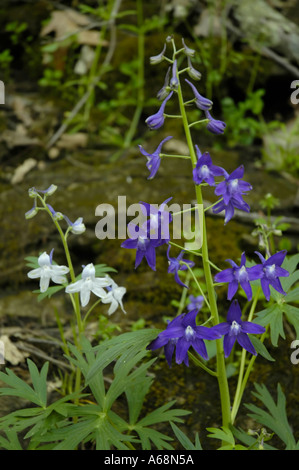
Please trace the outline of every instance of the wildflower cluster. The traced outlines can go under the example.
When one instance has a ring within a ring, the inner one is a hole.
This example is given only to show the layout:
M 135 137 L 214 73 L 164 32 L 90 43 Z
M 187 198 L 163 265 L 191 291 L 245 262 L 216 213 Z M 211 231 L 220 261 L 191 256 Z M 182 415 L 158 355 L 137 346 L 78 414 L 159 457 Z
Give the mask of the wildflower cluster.
M 126 289 L 117 285 L 110 276 L 100 277 L 96 277 L 96 270 L 93 263 L 84 266 L 79 280 L 75 278 L 74 272 L 67 244 L 67 238 L 69 233 L 79 235 L 85 232 L 86 229 L 81 216 L 72 223 L 68 217 L 60 212 L 55 211 L 53 207 L 47 202 L 47 197 L 51 196 L 57 190 L 57 186 L 52 184 L 47 190 L 40 190 L 33 188 L 29 188 L 29 196 L 34 199 L 34 204 L 32 209 L 25 214 L 26 219 L 32 218 L 40 211 L 45 211 L 49 214 L 60 233 L 68 262 L 68 266 L 59 266 L 53 262 L 53 249 L 49 255 L 45 252 L 40 255 L 37 261 L 38 267 L 28 272 L 29 279 L 40 279 L 40 292 L 43 293 L 47 291 L 49 287 L 50 281 L 65 286 L 65 292 L 71 295 L 78 294 L 80 298 L 81 307 L 86 307 L 90 301 L 91 293 L 98 297 L 105 304 L 110 304 L 108 312 L 109 315 L 113 314 L 119 306 L 125 314 L 122 299 L 126 292 Z M 67 228 L 64 234 L 59 222 L 63 220 L 67 223 Z M 71 281 L 69 284 L 65 275 L 70 273 Z
M 190 295 L 187 313 L 182 313 L 168 323 L 166 329 L 159 334 L 157 338 L 148 345 L 148 349 L 155 350 L 163 347 L 167 361 L 170 367 L 175 352 L 175 363 L 189 365 L 188 354 L 191 347 L 204 359 L 209 359 L 204 340 L 217 340 L 218 367 L 222 368 L 220 356 L 223 348 L 225 358 L 229 356 L 236 341 L 245 350 L 254 355 L 258 355 L 248 335 L 265 333 L 265 328 L 253 321 L 252 315 L 245 321 L 241 319 L 241 310 L 238 300 L 234 299 L 230 305 L 225 322 L 220 322 L 217 306 L 215 290 L 218 284 L 228 283 L 227 299 L 231 301 L 241 286 L 249 301 L 253 300 L 251 282 L 259 280 L 266 299 L 270 299 L 270 286 L 284 294 L 279 278 L 290 274 L 280 266 L 287 252 L 281 251 L 266 259 L 258 252 L 261 264 L 246 267 L 246 254 L 242 253 L 240 266 L 230 259 L 231 268 L 220 271 L 212 278 L 205 230 L 202 249 L 197 254 L 202 257 L 209 302 L 204 295 L 196 296 Z M 212 117 L 213 102 L 201 94 L 189 79 L 184 79 L 194 98 L 184 103 L 181 81 L 181 74 L 186 71 L 192 80 L 200 80 L 202 74 L 193 67 L 192 62 L 195 52 L 182 40 L 182 48 L 178 50 L 172 37 L 168 37 L 160 54 L 151 58 L 151 63 L 155 64 L 166 61 L 170 64 L 163 85 L 156 97 L 163 102 L 157 112 L 147 118 L 145 122 L 152 131 L 162 127 L 166 118 L 181 118 L 187 139 L 190 155 L 182 156 L 191 160 L 193 181 L 195 186 L 198 204 L 202 203 L 201 186 L 213 186 L 215 195 L 219 198 L 213 206 L 213 212 L 217 214 L 224 211 L 224 222 L 225 226 L 233 217 L 236 209 L 249 213 L 250 207 L 244 198 L 252 188 L 251 184 L 244 180 L 244 165 L 240 166 L 230 173 L 220 166 L 214 165 L 211 156 L 208 152 L 201 153 L 198 144 L 192 145 L 191 127 L 197 124 L 205 125 L 206 129 L 215 136 L 222 134 L 225 130 L 225 123 Z M 125 248 L 136 248 L 136 268 L 144 256 L 150 267 L 155 270 L 155 250 L 163 244 L 168 244 L 167 257 L 169 265 L 168 272 L 174 274 L 174 279 L 181 287 L 187 288 L 178 275 L 180 271 L 189 269 L 191 272 L 195 262 L 183 258 L 184 250 L 176 257 L 170 256 L 171 244 L 169 237 L 163 238 L 162 233 L 167 232 L 167 225 L 171 219 L 163 212 L 165 201 L 153 215 L 149 204 L 143 203 L 149 218 L 134 238 L 130 238 L 121 245 Z M 147 167 L 150 173 L 148 179 L 152 179 L 157 175 L 162 159 L 166 154 L 162 153 L 162 148 L 173 136 L 166 136 L 153 153 L 149 153 L 140 145 L 140 151 L 147 159 Z M 210 310 L 212 326 L 197 325 L 196 318 L 204 302 Z M 194 104 L 204 115 L 203 119 L 190 124 L 187 119 L 186 104 Z M 180 114 L 172 115 L 165 112 L 166 108 L 174 97 L 178 98 Z M 178 69 L 178 57 L 181 53 L 187 58 L 187 68 Z M 171 43 L 173 48 L 172 58 L 165 56 L 167 43 Z M 228 392 L 222 388 L 224 379 L 218 380 L 224 396 Z M 154 217 L 155 223 L 150 224 Z M 218 341 L 223 337 L 223 343 Z M 154 231 L 149 230 L 154 227 Z

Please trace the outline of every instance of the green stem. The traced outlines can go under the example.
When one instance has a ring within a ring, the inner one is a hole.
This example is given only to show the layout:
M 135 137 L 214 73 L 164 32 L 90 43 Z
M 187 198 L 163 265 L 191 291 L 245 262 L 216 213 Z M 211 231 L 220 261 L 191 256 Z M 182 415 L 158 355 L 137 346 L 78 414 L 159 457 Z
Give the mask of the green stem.
M 188 263 L 184 263 L 184 261 L 182 264 L 186 265 L 195 282 L 198 289 L 205 301 L 210 311 L 211 311 L 210 305 L 199 283 L 196 278 L 196 277 L 193 272 L 192 268 L 190 267 Z
M 225 364 L 224 353 L 221 339 L 217 339 L 216 342 L 217 375 L 219 387 L 222 413 L 222 425 L 228 427 L 231 421 L 230 404 L 230 398 Z M 203 266 L 207 288 L 208 296 L 212 318 L 213 325 L 219 325 L 219 319 L 216 298 L 210 266 L 207 239 L 205 215 L 203 215 L 203 233 L 202 256 Z M 177 92 L 179 101 L 180 110 L 182 117 L 183 124 L 192 164 L 193 169 L 196 166 L 197 160 L 189 125 L 184 104 L 181 87 L 178 74 L 177 76 L 179 83 Z M 195 188 L 197 201 L 199 208 L 203 206 L 203 199 L 200 186 L 196 185 Z M 176 51 L 174 41 L 173 42 L 174 52 Z
M 211 375 L 215 377 L 217 377 L 217 373 L 210 369 L 197 358 L 189 351 L 188 354 L 190 358 L 191 358 L 195 365 L 199 366 Z
M 245 377 L 244 374 L 246 358 L 246 350 L 243 348 L 242 352 L 239 372 L 238 381 L 231 413 L 231 418 L 232 424 L 236 417 L 241 401 L 247 381 L 249 374 L 247 369 Z M 260 291 L 260 286 L 256 293 L 252 303 L 250 311 L 248 317 L 248 322 L 252 321 L 252 320 L 258 300 Z
M 174 158 L 185 159 L 189 159 L 190 161 L 190 156 L 181 155 L 169 154 L 159 154 L 160 158 Z
M 47 206 L 45 199 L 38 195 L 39 198 L 44 208 L 47 212 L 51 218 L 57 229 L 60 235 L 66 257 L 70 275 L 70 277 L 73 284 L 76 280 L 75 274 L 70 254 L 68 246 L 66 237 L 63 232 L 58 222 L 53 215 Z M 74 302 L 73 304 L 77 322 L 78 329 L 79 333 L 83 333 L 83 327 L 82 323 L 80 305 L 79 298 L 79 294 L 75 293 L 73 296 Z

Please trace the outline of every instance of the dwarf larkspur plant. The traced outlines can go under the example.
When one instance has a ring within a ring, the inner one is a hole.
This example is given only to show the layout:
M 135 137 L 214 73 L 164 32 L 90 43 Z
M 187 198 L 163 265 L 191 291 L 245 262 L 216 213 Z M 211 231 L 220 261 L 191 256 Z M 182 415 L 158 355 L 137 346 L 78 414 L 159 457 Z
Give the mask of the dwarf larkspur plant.
M 264 344 L 270 328 L 277 341 L 279 333 L 283 336 L 283 331 L 275 332 L 276 318 L 270 314 L 277 304 L 284 305 L 283 297 L 288 298 L 288 291 L 298 278 L 297 273 L 292 282 L 286 282 L 291 273 L 287 268 L 290 262 L 294 270 L 299 259 L 294 257 L 294 265 L 286 258 L 286 250 L 271 254 L 267 239 L 264 245 L 265 257 L 260 253 L 256 252 L 258 263 L 242 252 L 240 263 L 227 259 L 232 268 L 221 269 L 212 262 L 209 253 L 206 221 L 204 216 L 202 226 L 202 245 L 200 249 L 190 250 L 168 239 L 163 241 L 167 246 L 168 273 L 174 273 L 174 280 L 183 290 L 179 307 L 179 316 L 168 320 L 168 324 L 148 346 L 149 350 L 156 351 L 161 349 L 170 368 L 175 362 L 182 367 L 189 366 L 189 359 L 218 380 L 222 419 L 222 429 L 209 428 L 210 436 L 222 440 L 222 448 L 237 449 L 265 448 L 264 444 L 266 433 L 261 437 L 247 439 L 233 427 L 241 403 L 246 385 L 255 360 L 259 353 L 264 359 L 272 360 Z M 168 37 L 158 61 L 152 59 L 151 64 L 166 61 L 170 64 L 163 85 L 156 98 L 164 100 L 158 112 L 145 120 L 151 130 L 161 128 L 167 118 L 181 119 L 189 151 L 187 155 L 177 155 L 162 153 L 162 147 L 171 137 L 166 135 L 159 146 L 153 154 L 147 153 L 142 145 L 139 150 L 148 160 L 147 167 L 151 171 L 149 179 L 158 177 L 158 171 L 164 157 L 183 158 L 191 162 L 190 175 L 194 185 L 197 205 L 194 210 L 203 205 L 203 191 L 207 186 L 213 189 L 218 200 L 203 211 L 210 209 L 216 214 L 224 212 L 224 225 L 228 224 L 235 215 L 235 210 L 250 212 L 250 206 L 245 199 L 252 189 L 252 185 L 244 179 L 245 167 L 241 165 L 230 173 L 225 168 L 225 161 L 221 167 L 214 164 L 213 159 L 209 152 L 201 152 L 199 142 L 193 143 L 194 135 L 198 140 L 198 134 L 192 133 L 195 126 L 201 126 L 216 137 L 224 133 L 226 128 L 225 122 L 213 116 L 213 102 L 205 97 L 189 79 L 182 80 L 183 73 L 188 73 L 191 79 L 200 80 L 202 74 L 195 70 L 191 62 L 196 52 L 187 46 L 183 38 L 181 48 L 177 49 L 173 37 Z M 240 350 L 239 368 L 237 388 L 232 400 L 226 360 Z M 209 359 L 205 341 L 216 342 L 216 363 L 210 368 L 208 364 Z M 191 256 L 201 260 L 204 275 L 202 284 L 195 276 L 195 261 L 187 259 Z M 192 103 L 204 115 L 196 121 L 189 122 L 187 112 Z M 296 307 L 292 307 L 293 315 L 289 314 L 288 317 L 298 333 L 299 325 Z M 217 301 L 220 289 L 227 284 L 227 299 L 231 304 Z M 179 277 L 187 272 L 191 277 L 193 289 L 190 294 L 190 286 Z M 185 92 L 184 83 L 190 88 L 194 98 L 186 101 L 183 96 Z M 176 101 L 178 109 L 174 114 L 165 113 L 165 105 L 172 110 Z M 270 303 L 270 307 L 259 312 L 257 307 L 265 301 Z M 244 443 L 251 443 L 246 447 L 236 443 L 235 435 Z M 210 314 L 208 319 L 200 312 L 203 306 Z M 155 252 L 162 249 L 161 244 L 151 244 Z M 182 443 L 186 439 L 181 431 L 176 433 Z M 167 43 L 171 45 L 173 54 L 167 55 Z M 187 67 L 182 66 L 184 54 L 187 60 Z M 131 241 L 127 240 L 122 246 L 130 247 Z M 264 400 L 265 405 L 271 407 L 269 400 Z M 246 356 L 249 352 L 249 362 L 246 362 Z M 188 288 L 189 298 L 184 294 Z M 147 235 L 150 244 L 150 234 L 148 230 Z M 292 445 L 297 446 L 293 439 Z M 237 294 L 242 300 L 238 301 Z M 177 249 L 181 250 L 175 255 Z
M 235 422 L 256 357 L 274 361 L 264 343 L 266 339 L 277 347 L 279 337 L 285 337 L 283 322 L 285 317 L 299 335 L 299 309 L 293 305 L 298 299 L 298 288 L 293 287 L 299 278 L 297 267 L 299 255 L 288 257 L 285 250 L 273 252 L 265 236 L 263 240 L 264 255 L 256 250 L 254 259 L 244 252 L 240 254 L 240 261 L 227 259 L 232 267 L 222 269 L 214 264 L 209 253 L 205 212 L 210 208 L 217 214 L 224 211 L 224 225 L 228 224 L 238 210 L 249 212 L 251 207 L 244 199 L 252 189 L 251 183 L 243 180 L 245 169 L 242 164 L 231 173 L 213 163 L 213 154 L 199 151 L 199 142 L 195 143 L 191 128 L 202 126 L 215 137 L 225 133 L 226 123 L 213 117 L 213 102 L 202 95 L 190 80 L 180 80 L 184 72 L 193 80 L 199 81 L 202 74 L 191 65 L 195 53 L 182 38 L 182 47 L 177 49 L 173 36 L 168 36 L 161 52 L 149 60 L 153 66 L 167 60 L 169 66 L 163 85 L 156 97 L 163 102 L 158 111 L 145 121 L 151 131 L 160 130 L 168 118 L 181 119 L 189 151 L 189 155 L 171 155 L 161 152 L 171 136 L 164 137 L 154 152 L 149 154 L 140 144 L 140 152 L 147 160 L 148 179 L 158 178 L 158 171 L 164 157 L 182 158 L 190 162 L 190 180 L 194 186 L 196 204 L 193 209 L 199 212 L 203 204 L 203 190 L 213 190 L 218 200 L 204 210 L 201 231 L 201 246 L 191 249 L 172 241 L 169 227 L 175 216 L 167 211 L 167 203 L 176 197 L 172 195 L 156 206 L 140 200 L 140 208 L 146 220 L 140 225 L 129 222 L 127 239 L 120 246 L 135 251 L 135 270 L 143 263 L 156 272 L 156 251 L 164 252 L 168 278 L 181 293 L 179 311 L 174 318 L 168 318 L 164 329 L 149 328 L 133 329 L 95 343 L 86 337 L 89 317 L 101 303 L 108 317 L 115 312 L 126 313 L 126 287 L 119 286 L 110 274 L 115 271 L 105 265 L 83 264 L 76 276 L 68 243 L 68 237 L 81 235 L 87 230 L 81 216 L 72 221 L 47 202 L 58 188 L 53 184 L 46 190 L 29 189 L 29 196 L 34 199 L 33 206 L 24 216 L 32 220 L 41 210 L 48 214 L 58 231 L 65 254 L 66 264 L 56 265 L 52 250 L 27 259 L 30 270 L 27 277 L 39 284 L 39 299 L 64 290 L 74 311 L 73 338 L 66 341 L 60 315 L 56 314 L 64 355 L 72 371 L 73 382 L 59 399 L 49 402 L 47 392 L 48 362 L 39 370 L 29 358 L 28 366 L 32 387 L 8 369 L 0 374 L 0 379 L 8 386 L 0 389 L 0 395 L 16 396 L 29 401 L 34 405 L 0 418 L 0 424 L 5 436 L 0 436 L 0 446 L 5 449 L 23 449 L 19 434 L 25 435 L 29 449 L 73 450 L 88 445 L 98 450 L 172 450 L 171 437 L 155 429 L 156 424 L 168 423 L 180 446 L 188 450 L 202 450 L 197 432 L 194 445 L 178 425 L 190 411 L 173 408 L 175 401 L 171 401 L 148 413 L 143 410 L 143 403 L 154 379 L 150 369 L 163 352 L 168 366 L 175 372 L 175 367 L 198 367 L 197 373 L 207 373 L 218 382 L 221 415 L 219 428 L 207 427 L 208 437 L 222 441 L 219 449 L 274 449 L 269 443 L 274 432 L 288 450 L 299 449 L 288 422 L 284 394 L 278 385 L 277 405 L 264 385 L 255 384 L 254 396 L 264 404 L 267 411 L 250 404 L 245 406 L 255 414 L 249 415 L 264 427 L 257 431 L 236 429 Z M 189 122 L 187 112 L 192 103 L 203 116 L 197 121 Z M 127 404 L 127 413 L 118 413 L 118 407 L 112 407 L 120 397 L 122 408 Z M 236 387 L 230 387 L 231 365 L 238 380 Z M 176 99 L 178 114 L 166 114 L 166 106 L 172 109 Z M 184 101 L 184 87 L 194 95 L 192 100 Z M 200 261 L 202 275 L 198 276 L 195 259 Z M 204 428 L 201 416 L 194 416 Z M 109 380 L 104 376 L 108 368 L 110 375 Z M 173 52 L 167 55 L 168 44 Z M 185 59 L 187 67 L 180 68 Z M 220 296 L 224 288 L 225 300 Z

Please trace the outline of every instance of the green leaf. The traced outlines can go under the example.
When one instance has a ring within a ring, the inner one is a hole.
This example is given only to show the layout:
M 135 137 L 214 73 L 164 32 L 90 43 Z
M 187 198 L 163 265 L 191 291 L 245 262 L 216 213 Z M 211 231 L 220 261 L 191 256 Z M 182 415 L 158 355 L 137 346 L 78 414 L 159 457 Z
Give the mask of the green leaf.
M 0 396 L 16 396 L 22 398 L 42 407 L 46 406 L 46 399 L 45 395 L 46 379 L 48 368 L 47 364 L 44 365 L 40 374 L 39 373 L 33 363 L 28 359 L 27 361 L 33 385 L 33 388 L 31 387 L 24 381 L 15 375 L 10 369 L 6 368 L 6 373 L 0 372 L 0 378 L 5 384 L 9 385 L 9 388 L 4 387 L 0 389 Z
M 264 326 L 270 325 L 270 333 L 271 341 L 274 346 L 277 346 L 279 337 L 280 336 L 285 339 L 285 336 L 283 326 L 283 313 L 279 305 L 274 304 L 258 313 L 257 314 L 256 322 L 261 325 Z
M 258 354 L 259 354 L 266 359 L 270 361 L 274 361 L 275 363 L 275 360 L 270 354 L 264 344 L 254 335 L 248 334 L 249 337 L 254 347 Z
M 286 450 L 293 450 L 296 446 L 296 442 L 289 424 L 286 412 L 286 399 L 279 383 L 277 386 L 277 402 L 276 404 L 265 385 L 254 384 L 256 391 L 252 394 L 256 397 L 264 404 L 268 411 L 263 410 L 262 408 L 255 405 L 249 404 L 244 405 L 252 412 L 248 415 L 253 419 L 267 428 L 272 430 L 286 445 Z
M 202 448 L 199 440 L 198 433 L 196 433 L 195 442 L 195 446 L 190 440 L 183 431 L 182 431 L 172 422 L 170 422 L 172 428 L 174 433 L 178 440 L 181 444 L 184 449 L 189 450 L 202 450 Z
M 95 349 L 97 356 L 94 363 L 88 372 L 86 379 L 87 383 L 100 371 L 112 362 L 118 358 L 121 354 L 126 353 L 127 355 L 127 360 L 139 353 L 140 350 L 145 349 L 148 344 L 154 339 L 156 338 L 160 331 L 156 329 L 146 329 L 122 334 L 109 340 L 104 342 Z
M 228 428 L 224 426 L 223 425 L 221 429 L 217 428 L 210 427 L 206 429 L 212 434 L 208 434 L 208 437 L 218 439 L 228 444 L 230 449 L 233 449 L 235 445 L 235 440 L 232 431 Z
M 10 450 L 14 451 L 19 450 L 23 450 L 23 449 L 18 438 L 17 432 L 13 429 L 6 429 L 5 432 L 7 439 L 5 437 L 1 436 L 0 437 L 0 448 L 4 450 Z

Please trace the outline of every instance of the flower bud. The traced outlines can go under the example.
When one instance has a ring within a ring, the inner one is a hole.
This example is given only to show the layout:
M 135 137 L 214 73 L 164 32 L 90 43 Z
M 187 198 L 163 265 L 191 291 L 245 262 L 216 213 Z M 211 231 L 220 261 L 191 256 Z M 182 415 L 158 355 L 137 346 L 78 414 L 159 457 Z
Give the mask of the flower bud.
M 36 198 L 38 194 L 35 188 L 33 187 L 31 188 L 29 188 L 28 193 L 29 197 L 34 198 Z
M 195 50 L 192 49 L 187 46 L 186 45 L 184 40 L 182 37 L 182 41 L 184 49 L 185 54 L 190 57 L 194 57 L 195 53 Z
M 200 80 L 201 78 L 201 73 L 194 68 L 191 62 L 190 57 L 188 57 L 188 67 L 187 72 L 190 77 L 191 78 L 195 80 Z
M 164 59 L 164 53 L 166 49 L 166 45 L 164 42 L 164 46 L 163 49 L 160 54 L 159 54 L 155 56 L 150 57 L 150 64 L 153 65 L 157 64 L 163 61 Z

